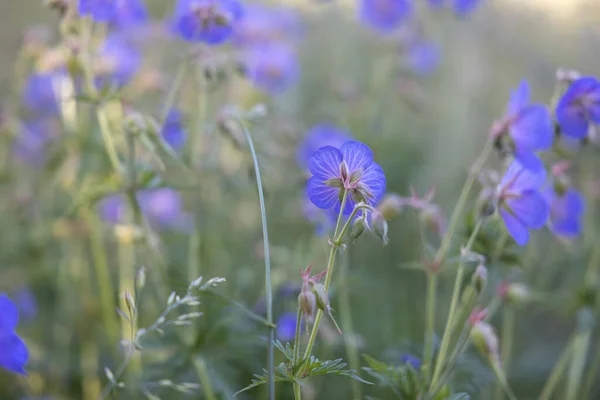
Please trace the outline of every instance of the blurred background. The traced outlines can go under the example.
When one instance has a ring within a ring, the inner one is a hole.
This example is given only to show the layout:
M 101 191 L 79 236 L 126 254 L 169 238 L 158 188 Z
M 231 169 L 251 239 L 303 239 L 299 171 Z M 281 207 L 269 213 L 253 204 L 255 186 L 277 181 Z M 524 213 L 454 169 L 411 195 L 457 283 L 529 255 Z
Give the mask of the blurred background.
M 449 216 L 470 167 L 486 139 L 490 125 L 504 114 L 509 94 L 524 78 L 531 84 L 533 101 L 551 104 L 558 68 L 575 69 L 586 75 L 599 75 L 600 2 L 593 0 L 484 0 L 469 16 L 457 16 L 450 7 L 435 9 L 418 0 L 414 21 L 395 35 L 383 36 L 357 22 L 355 1 L 285 1 L 299 26 L 290 38 L 299 59 L 299 81 L 274 95 L 256 87 L 229 64 L 234 45 L 193 51 L 193 72 L 188 72 L 176 101 L 192 158 L 195 179 L 184 179 L 178 166 L 167 162 L 160 181 L 178 194 L 151 202 L 148 209 L 166 207 L 179 215 L 178 224 L 157 225 L 144 246 L 135 240 L 136 230 L 107 216 L 112 209 L 99 189 L 115 181 L 89 104 L 83 104 L 78 132 L 67 135 L 58 118 L 44 129 L 59 138 L 23 149 L 17 145 L 28 113 L 18 104 L 30 69 L 23 51 L 46 52 L 61 42 L 60 16 L 39 0 L 0 1 L 0 169 L 0 289 L 16 301 L 22 313 L 18 331 L 30 348 L 29 377 L 19 379 L 0 371 L 0 399 L 95 399 L 106 382 L 104 367 L 115 370 L 123 356 L 117 343 L 123 332 L 113 307 L 122 299 L 123 275 L 132 279 L 144 266 L 148 281 L 139 302 L 139 326 L 150 326 L 165 308 L 169 292 L 185 293 L 190 281 L 198 276 L 227 278 L 227 282 L 200 299 L 202 315 L 191 328 L 175 328 L 145 342 L 140 378 L 149 392 L 164 399 L 201 398 L 203 390 L 186 395 L 158 381 L 211 383 L 218 398 L 229 399 L 265 367 L 266 330 L 243 310 L 265 314 L 261 220 L 252 164 L 243 135 L 231 131 L 221 136 L 224 106 L 235 105 L 245 110 L 264 102 L 269 114 L 251 125 L 263 174 L 271 246 L 276 318 L 296 312 L 300 269 L 312 264 L 317 272 L 325 268 L 329 246 L 306 215 L 305 174 L 295 154 L 311 126 L 330 123 L 370 146 L 387 175 L 387 191 L 405 197 L 435 188 L 434 202 Z M 351 313 L 350 345 L 378 359 L 399 364 L 403 355 L 423 356 L 426 274 L 413 265 L 423 257 L 417 228 L 425 216 L 407 208 L 389 223 L 389 244 L 384 248 L 374 235 L 365 235 L 339 258 L 343 280 L 333 280 L 332 306 L 340 315 L 340 292 L 348 294 Z M 577 306 L 590 247 L 597 241 L 593 204 L 590 199 L 584 236 L 571 244 L 557 241 L 547 230 L 536 233 L 527 249 L 513 249 L 519 261 L 490 265 L 490 297 L 500 282 L 517 277 L 538 296 L 518 308 L 509 381 L 519 399 L 536 399 L 575 326 Z M 161 26 L 173 11 L 173 1 L 147 1 L 155 24 L 132 34 L 142 59 L 140 71 L 125 90 L 127 112 L 161 119 L 168 91 L 190 46 L 169 36 Z M 493 376 L 472 349 L 460 363 L 454 384 L 477 399 L 492 399 Z M 316 378 L 306 390 L 308 399 L 351 399 L 352 385 L 346 377 Z M 326 323 L 315 351 L 320 358 L 347 358 L 346 342 Z M 592 199 L 598 192 L 589 182 L 599 179 L 592 152 L 584 152 L 578 161 L 576 185 Z M 437 332 L 441 334 L 454 278 L 452 274 L 442 276 Z M 199 106 L 194 71 L 213 84 Z M 395 398 L 380 387 L 362 385 L 362 392 L 375 398 Z M 142 175 L 153 169 L 152 156 L 140 155 Z M 238 398 L 265 398 L 264 388 L 256 388 Z M 278 385 L 279 398 L 292 398 L 291 385 Z M 125 388 L 120 398 L 144 398 L 141 392 Z M 589 398 L 600 398 L 600 384 L 594 381 Z M 411 52 L 414 41 L 429 46 L 422 52 Z M 433 230 L 425 233 L 435 247 L 440 242 Z M 502 161 L 495 155 L 488 166 L 500 169 Z M 291 340 L 287 332 L 277 332 L 283 342 Z M 599 346 L 596 330 L 591 355 Z

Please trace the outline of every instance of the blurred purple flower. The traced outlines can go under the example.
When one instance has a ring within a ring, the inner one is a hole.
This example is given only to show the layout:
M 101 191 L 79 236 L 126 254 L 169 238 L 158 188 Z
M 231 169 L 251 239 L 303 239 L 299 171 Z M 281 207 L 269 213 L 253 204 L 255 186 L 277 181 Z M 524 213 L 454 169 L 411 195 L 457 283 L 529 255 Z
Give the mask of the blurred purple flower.
M 80 15 L 89 15 L 94 20 L 98 22 L 104 22 L 109 23 L 120 28 L 128 27 L 146 22 L 148 18 L 148 13 L 145 5 L 142 0 L 79 0 L 79 11 Z
M 22 317 L 26 321 L 31 321 L 35 319 L 38 311 L 36 299 L 31 290 L 27 287 L 22 287 L 14 293 L 13 298 L 18 310 Z
M 316 151 L 325 146 L 331 146 L 339 149 L 343 144 L 353 139 L 350 133 L 331 124 L 327 123 L 319 123 L 308 130 L 304 139 L 297 150 L 297 161 L 300 168 L 307 169 L 309 160 Z
M 600 123 L 600 81 L 594 77 L 583 77 L 573 82 L 558 102 L 556 109 L 556 118 L 561 128 L 561 132 L 566 136 L 577 139 L 585 138 L 588 134 L 590 123 Z
M 0 366 L 10 371 L 24 375 L 26 375 L 25 366 L 29 358 L 28 350 L 25 344 L 19 336 L 15 332 L 19 320 L 18 310 L 14 303 L 3 293 L 0 293 Z
M 514 154 L 521 164 L 528 168 L 537 169 L 540 167 L 539 160 L 533 153 L 538 150 L 548 150 L 552 145 L 554 132 L 553 131 L 552 121 L 549 110 L 545 105 L 539 104 L 530 104 L 530 89 L 527 81 L 523 80 L 517 89 L 511 92 L 504 121 L 506 127 L 509 135 L 512 140 L 512 145 Z
M 162 138 L 175 150 L 181 150 L 185 144 L 187 133 L 183 124 L 183 119 L 182 115 L 180 111 L 176 109 L 172 109 L 168 114 L 161 131 Z
M 468 15 L 473 12 L 478 5 L 483 1 L 481 0 L 452 0 L 452 6 L 456 14 L 463 17 Z M 446 3 L 450 2 L 450 0 L 428 0 L 431 7 L 438 8 L 442 6 Z
M 325 236 L 334 229 L 338 217 L 333 208 L 324 210 L 318 207 L 312 202 L 308 196 L 305 196 L 302 205 L 302 210 L 306 219 L 315 226 L 315 231 L 318 236 Z
M 24 163 L 35 166 L 40 166 L 44 164 L 46 160 L 46 150 L 50 141 L 56 138 L 58 134 L 58 128 L 54 120 L 50 119 L 42 119 L 38 120 L 28 121 L 22 124 L 22 129 L 15 138 L 12 148 L 12 152 L 17 159 Z
M 124 86 L 134 77 L 141 64 L 141 57 L 137 49 L 127 41 L 127 39 L 121 34 L 113 34 L 108 37 L 101 48 L 99 54 L 99 59 L 97 65 L 99 66 L 98 77 L 98 85 L 102 87 L 111 85 Z
M 48 73 L 40 73 L 31 75 L 25 84 L 22 100 L 26 108 L 30 111 L 37 114 L 47 116 L 57 114 L 59 110 L 59 104 L 58 97 L 54 89 L 54 83 L 65 76 L 63 72 L 50 72 Z
M 271 7 L 266 7 L 262 5 L 253 4 L 245 7 L 243 16 L 239 22 L 235 25 L 234 30 L 233 40 L 237 45 L 246 46 L 251 46 L 268 43 L 276 41 L 284 41 L 298 37 L 301 33 L 302 27 L 297 15 L 291 8 L 283 6 Z
M 122 223 L 124 220 L 126 212 L 126 205 L 124 196 L 120 194 L 114 194 L 106 197 L 100 201 L 98 205 L 98 209 L 101 219 L 107 223 L 114 224 Z
M 407 53 L 407 63 L 409 68 L 417 75 L 423 77 L 431 75 L 439 65 L 440 57 L 440 51 L 438 46 L 431 42 L 420 42 L 410 47 Z
M 408 364 L 412 366 L 416 370 L 420 369 L 421 365 L 421 361 L 419 358 L 407 353 L 402 355 L 400 359 L 403 364 Z
M 186 230 L 190 227 L 190 220 L 183 210 L 183 200 L 180 194 L 172 188 L 160 188 L 158 189 L 149 189 L 144 191 L 139 194 L 139 201 L 143 212 L 151 223 L 158 225 L 159 227 Z
M 299 80 L 300 73 L 300 69 L 296 55 L 293 49 L 288 45 L 277 43 L 271 43 L 262 45 L 253 46 L 244 52 L 244 65 L 247 78 L 260 90 L 273 94 L 281 93 Z
M 295 336 L 297 317 L 295 313 L 287 312 L 282 314 L 279 318 L 277 322 L 277 329 L 276 334 L 278 339 L 283 342 L 288 342 L 294 340 Z
M 378 31 L 383 34 L 387 34 L 393 31 L 412 15 L 413 11 L 413 4 L 411 0 L 360 0 L 359 9 L 359 18 L 362 23 Z
M 243 14 L 242 6 L 238 0 L 178 0 L 176 4 L 173 20 L 173 28 L 177 34 L 187 41 L 202 42 L 213 45 L 219 44 L 229 39 L 233 32 L 234 25 L 239 21 Z
M 348 198 L 343 213 L 347 215 L 351 213 L 354 207 L 355 203 L 362 202 L 372 205 L 376 205 L 385 193 L 386 181 L 385 175 L 381 167 L 373 161 L 373 154 L 369 147 L 362 143 L 355 141 L 349 141 L 342 145 L 339 150 L 331 146 L 326 146 L 316 151 L 310 159 L 308 166 L 312 176 L 308 181 L 307 192 L 310 199 L 317 207 L 324 209 L 334 208 L 338 213 L 343 197 L 344 190 L 348 190 Z
M 540 229 L 545 225 L 549 214 L 548 205 L 539 191 L 546 179 L 546 172 L 540 160 L 538 169 L 527 168 L 515 159 L 509 167 L 497 188 L 499 212 L 510 234 L 519 246 L 524 246 L 529 239 L 528 229 Z
M 582 224 L 581 220 L 585 209 L 585 201 L 580 192 L 572 188 L 568 188 L 564 193 L 559 193 L 554 185 L 550 185 L 544 192 L 544 196 L 549 206 L 549 219 L 548 224 L 551 231 L 556 235 L 560 237 L 571 238 L 578 236 L 581 232 L 582 228 Z

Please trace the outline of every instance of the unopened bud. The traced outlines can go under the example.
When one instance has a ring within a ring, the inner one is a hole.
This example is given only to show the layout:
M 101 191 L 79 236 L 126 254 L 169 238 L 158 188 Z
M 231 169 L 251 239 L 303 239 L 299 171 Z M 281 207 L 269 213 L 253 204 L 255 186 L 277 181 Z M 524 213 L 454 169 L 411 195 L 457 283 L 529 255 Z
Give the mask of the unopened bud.
M 367 224 L 366 217 L 362 216 L 358 218 L 352 223 L 351 233 L 350 235 L 352 240 L 357 240 L 364 232 L 367 226 Z
M 480 353 L 485 357 L 489 359 L 496 360 L 498 357 L 498 338 L 491 325 L 485 322 L 477 322 L 472 328 L 470 335 L 471 340 Z
M 307 322 L 312 323 L 314 314 L 316 307 L 316 297 L 314 293 L 308 290 L 304 290 L 300 292 L 298 298 L 299 306 L 304 317 Z
M 404 200 L 398 195 L 393 193 L 385 196 L 377 207 L 377 208 L 386 220 L 391 219 L 397 216 L 401 212 L 404 205 Z
M 324 312 L 329 313 L 331 309 L 327 291 L 323 284 L 313 284 L 312 287 L 312 291 L 316 297 L 316 303 L 319 309 L 323 310 Z
M 372 214 L 372 230 L 378 237 L 382 239 L 384 247 L 388 242 L 388 226 L 387 222 L 384 217 L 383 214 L 378 211 L 374 211 Z
M 145 269 L 146 268 L 142 267 L 138 270 L 136 277 L 135 284 L 136 282 L 136 288 L 138 291 L 143 289 L 145 287 L 146 281 L 146 274 Z
M 509 304 L 516 305 L 522 305 L 528 302 L 530 298 L 530 293 L 529 289 L 525 284 L 519 283 L 510 283 L 506 289 L 505 299 Z
M 471 283 L 479 295 L 485 290 L 487 284 L 488 272 L 487 268 L 483 265 L 480 264 L 476 269 L 472 276 Z
M 133 297 L 129 291 L 125 291 L 125 301 L 129 312 L 129 316 L 133 319 L 135 317 L 136 313 L 136 306 Z

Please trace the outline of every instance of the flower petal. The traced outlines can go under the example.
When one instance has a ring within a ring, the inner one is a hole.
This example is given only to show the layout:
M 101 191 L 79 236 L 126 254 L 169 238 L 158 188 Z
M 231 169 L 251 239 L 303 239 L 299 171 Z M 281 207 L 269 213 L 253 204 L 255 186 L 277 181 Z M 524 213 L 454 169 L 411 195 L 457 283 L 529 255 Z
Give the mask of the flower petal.
M 502 218 L 509 233 L 513 238 L 518 245 L 523 246 L 528 242 L 529 238 L 529 233 L 528 231 L 521 221 L 506 210 L 500 207 L 500 214 Z
M 373 161 L 373 154 L 370 148 L 366 145 L 357 141 L 349 141 L 342 145 L 340 149 L 344 160 L 348 166 L 350 173 L 362 168 L 364 171 Z
M 326 185 L 320 177 L 314 176 L 308 180 L 307 187 L 307 193 L 309 198 L 313 204 L 322 209 L 328 209 L 334 207 L 334 205 L 339 204 L 339 193 L 340 189 Z
M 14 331 L 18 323 L 18 311 L 16 306 L 10 298 L 6 294 L 2 293 L 0 296 L 0 335 Z M 2 352 L 0 350 L 0 355 Z M 1 345 L 0 349 L 2 349 Z
M 379 203 L 385 192 L 386 188 L 386 179 L 385 174 L 383 170 L 379 164 L 374 162 L 365 170 L 360 182 L 364 184 L 369 188 L 373 196 L 373 200 L 370 205 L 375 205 Z
M 519 197 L 508 199 L 506 203 L 508 207 L 517 218 L 527 227 L 537 229 L 541 228 L 545 225 L 549 215 L 549 211 L 548 206 L 543 196 L 538 191 L 530 190 L 522 193 Z
M 315 176 L 321 178 L 322 181 L 333 178 L 340 177 L 340 166 L 343 160 L 341 151 L 331 146 L 325 146 L 316 151 L 309 160 L 308 165 L 309 171 Z
M 14 333 L 9 333 L 0 335 L 0 349 L 3 349 L 0 353 L 0 366 L 10 371 L 24 375 L 26 374 L 24 367 L 29 358 L 29 352 L 24 342 Z
M 507 114 L 509 118 L 512 118 L 520 113 L 522 109 L 526 107 L 529 103 L 530 99 L 530 90 L 528 82 L 525 80 L 521 80 L 519 87 L 515 90 L 511 91 L 509 101 L 507 107 Z
M 537 150 L 544 150 L 549 149 L 552 145 L 554 135 L 551 117 L 548 109 L 542 105 L 530 105 L 521 110 L 517 115 L 515 121 L 511 124 L 510 131 L 510 135 L 514 142 L 518 150 L 532 151 Z
M 539 163 L 535 163 L 530 159 L 531 155 L 522 154 L 521 157 L 527 157 L 528 161 L 528 169 L 518 160 L 514 160 L 509 167 L 502 179 L 499 185 L 500 192 L 519 193 L 525 190 L 538 189 L 543 185 L 546 179 L 546 172 L 541 161 Z

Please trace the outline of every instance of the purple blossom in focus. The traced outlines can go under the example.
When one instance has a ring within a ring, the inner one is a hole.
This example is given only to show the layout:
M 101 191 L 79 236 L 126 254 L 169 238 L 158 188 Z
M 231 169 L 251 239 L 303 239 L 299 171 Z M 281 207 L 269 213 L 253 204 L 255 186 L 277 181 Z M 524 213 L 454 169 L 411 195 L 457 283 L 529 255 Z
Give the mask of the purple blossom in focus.
M 144 23 L 148 20 L 148 14 L 146 6 L 142 0 L 79 0 L 79 11 L 80 15 L 89 15 L 94 20 L 98 22 L 105 22 L 121 28 L 125 28 Z
M 285 44 L 277 43 L 271 43 L 267 44 L 254 46 L 245 51 L 243 57 L 243 61 L 247 78 L 259 89 L 265 92 L 273 94 L 279 94 L 294 84 L 299 80 L 300 70 L 298 60 L 295 52 L 293 48 Z
M 413 10 L 413 4 L 411 0 L 360 0 L 359 9 L 359 20 L 364 24 L 384 34 L 390 33 L 396 29 L 405 21 L 412 16 Z
M 573 82 L 558 102 L 556 109 L 556 118 L 563 134 L 568 137 L 578 139 L 584 139 L 588 134 L 589 128 L 591 123 L 600 124 L 600 81 L 594 77 L 582 77 Z
M 25 344 L 19 336 L 15 332 L 19 320 L 18 310 L 14 303 L 4 293 L 0 293 L 0 367 L 19 374 L 26 375 L 25 366 L 29 358 L 29 353 Z
M 283 342 L 287 342 L 295 340 L 295 334 L 296 328 L 297 316 L 295 313 L 287 312 L 281 315 L 277 321 L 276 325 L 277 325 L 276 335 L 279 340 Z
M 528 168 L 536 169 L 540 168 L 539 159 L 535 156 L 534 152 L 540 150 L 546 150 L 552 147 L 554 134 L 552 121 L 550 113 L 547 107 L 542 104 L 530 104 L 530 89 L 528 84 L 525 80 L 520 83 L 518 88 L 511 93 L 503 123 L 511 139 L 511 149 L 515 156 L 521 164 Z
M 497 188 L 498 208 L 509 233 L 519 246 L 523 246 L 529 241 L 529 229 L 540 229 L 545 225 L 549 214 L 548 205 L 539 190 L 546 181 L 546 172 L 541 161 L 536 169 L 527 168 L 515 159 L 509 167 Z
M 182 115 L 180 111 L 176 109 L 172 109 L 168 114 L 161 131 L 162 138 L 175 150 L 181 150 L 185 144 L 187 133 L 183 124 L 183 119 Z
M 572 188 L 566 189 L 563 193 L 559 193 L 554 185 L 550 185 L 543 193 L 549 208 L 549 216 L 548 225 L 550 229 L 556 236 L 568 238 L 572 238 L 578 236 L 582 230 L 582 220 L 585 209 L 585 200 L 581 193 Z
M 100 50 L 98 63 L 99 67 L 98 76 L 98 82 L 99 86 L 108 86 L 112 85 L 123 86 L 129 83 L 138 70 L 141 64 L 141 57 L 137 49 L 127 41 L 123 35 L 117 34 L 113 34 L 107 38 Z
M 179 36 L 188 41 L 197 42 L 202 42 L 213 45 L 222 43 L 229 39 L 233 32 L 233 28 L 243 15 L 243 10 L 241 4 L 238 0 L 178 0 L 176 4 L 172 23 L 172 27 Z
M 325 146 L 331 146 L 339 149 L 344 143 L 352 140 L 352 137 L 350 133 L 331 124 L 327 123 L 319 123 L 308 130 L 304 139 L 297 149 L 296 157 L 299 167 L 303 169 L 307 169 L 309 160 L 316 151 Z
M 362 143 L 355 141 L 349 141 L 342 145 L 339 150 L 331 146 L 325 146 L 315 152 L 309 161 L 308 167 L 312 175 L 307 184 L 307 192 L 310 199 L 316 206 L 322 209 L 329 209 L 334 208 L 336 212 L 339 212 L 344 191 L 348 191 L 348 198 L 343 213 L 347 215 L 351 213 L 356 203 L 363 202 L 372 205 L 376 205 L 385 193 L 386 181 L 385 175 L 381 167 L 373 161 L 373 154 L 369 147 Z

